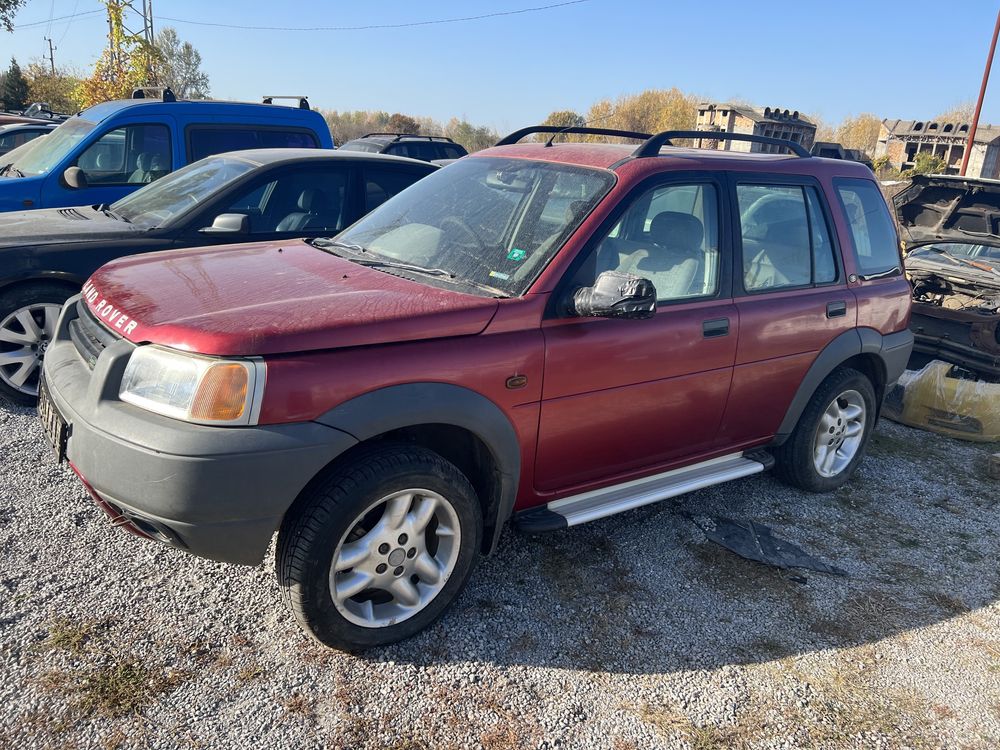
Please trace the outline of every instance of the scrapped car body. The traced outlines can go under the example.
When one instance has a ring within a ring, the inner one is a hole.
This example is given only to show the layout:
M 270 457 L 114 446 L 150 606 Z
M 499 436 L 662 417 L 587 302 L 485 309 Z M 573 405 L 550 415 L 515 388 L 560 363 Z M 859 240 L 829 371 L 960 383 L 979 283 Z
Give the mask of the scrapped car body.
M 32 403 L 37 394 L 39 367 L 63 302 L 79 290 L 86 278 L 104 263 L 124 255 L 251 240 L 279 240 L 335 234 L 390 197 L 437 169 L 426 162 L 398 157 L 325 149 L 296 149 L 284 148 L 234 152 L 205 158 L 108 205 L 0 213 L 0 394 L 22 403 Z
M 906 272 L 914 289 L 911 328 L 916 336 L 910 368 L 891 392 L 885 415 L 900 422 L 964 439 L 983 441 L 998 440 L 997 411 L 1000 407 L 1000 181 L 937 175 L 917 176 L 893 197 L 897 220 L 904 233 Z
M 492 553 L 507 521 L 530 533 L 560 529 L 773 468 L 783 480 L 810 491 L 828 492 L 848 481 L 862 459 L 887 388 L 900 375 L 911 352 L 910 286 L 902 274 L 898 236 L 873 174 L 859 163 L 813 158 L 797 143 L 736 133 L 718 136 L 783 146 L 792 156 L 675 149 L 670 139 L 694 137 L 688 132 L 616 135 L 643 140 L 640 146 L 582 143 L 517 143 L 529 133 L 609 134 L 602 129 L 527 128 L 414 184 L 332 239 L 260 243 L 120 259 L 100 268 L 64 307 L 45 359 L 39 410 L 47 436 L 118 526 L 198 555 L 232 563 L 258 564 L 277 530 L 277 579 L 294 617 L 311 636 L 328 645 L 356 650 L 401 640 L 430 625 L 459 594 L 480 555 Z

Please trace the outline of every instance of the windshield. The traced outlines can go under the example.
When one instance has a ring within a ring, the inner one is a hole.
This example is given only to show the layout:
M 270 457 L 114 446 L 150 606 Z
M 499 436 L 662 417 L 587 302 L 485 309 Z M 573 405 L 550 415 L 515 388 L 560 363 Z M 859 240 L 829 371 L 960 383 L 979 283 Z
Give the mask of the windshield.
M 149 228 L 163 225 L 181 213 L 197 205 L 244 174 L 253 170 L 256 166 L 246 161 L 229 157 L 216 156 L 198 161 L 152 183 L 118 201 L 111 206 L 112 210 L 131 223 Z
M 65 156 L 72 150 L 95 128 L 95 124 L 87 120 L 74 118 L 53 129 L 45 138 L 37 138 L 12 150 L 0 158 L 0 163 L 9 164 L 26 176 L 43 174 L 58 166 Z
M 456 281 L 494 288 L 509 296 L 522 295 L 592 208 L 605 196 L 614 183 L 614 175 L 608 171 L 535 161 L 481 157 L 461 160 L 415 183 L 338 236 L 336 241 L 415 266 L 448 272 Z
M 1000 247 L 981 244 L 961 243 L 938 243 L 915 248 L 910 252 L 910 256 L 917 257 L 930 257 L 943 254 L 960 262 L 973 265 L 978 263 L 1000 269 Z

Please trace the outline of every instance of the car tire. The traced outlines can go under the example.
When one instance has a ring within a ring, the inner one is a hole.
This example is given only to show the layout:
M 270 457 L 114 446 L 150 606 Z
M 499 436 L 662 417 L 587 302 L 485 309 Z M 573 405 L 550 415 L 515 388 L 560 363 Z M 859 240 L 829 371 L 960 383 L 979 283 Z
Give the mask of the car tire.
M 437 620 L 462 590 L 480 555 L 483 524 L 480 503 L 468 479 L 452 464 L 427 448 L 394 442 L 365 449 L 310 484 L 281 525 L 276 552 L 276 575 L 286 603 L 298 622 L 311 637 L 330 647 L 356 652 L 409 638 Z
M 789 439 L 782 445 L 774 449 L 776 475 L 787 483 L 807 491 L 820 493 L 833 491 L 850 479 L 863 458 L 877 415 L 877 400 L 873 384 L 862 372 L 842 366 L 829 375 L 820 385 L 807 405 Z
M 12 289 L 0 294 L 0 395 L 17 404 L 32 405 L 37 401 L 38 380 L 45 348 L 54 334 L 59 312 L 67 299 L 75 293 L 71 287 L 48 283 L 32 283 Z

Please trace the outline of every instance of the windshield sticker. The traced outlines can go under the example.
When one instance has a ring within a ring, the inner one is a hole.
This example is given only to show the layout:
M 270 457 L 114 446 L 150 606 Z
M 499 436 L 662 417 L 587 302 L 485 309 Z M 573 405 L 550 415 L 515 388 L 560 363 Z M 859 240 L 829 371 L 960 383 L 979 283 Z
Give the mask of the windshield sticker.
M 512 248 L 507 255 L 507 259 L 513 261 L 519 262 L 524 260 L 527 256 L 527 252 L 523 249 L 517 248 Z
M 489 277 L 504 280 L 509 280 L 510 276 L 507 274 L 495 271 L 490 271 Z

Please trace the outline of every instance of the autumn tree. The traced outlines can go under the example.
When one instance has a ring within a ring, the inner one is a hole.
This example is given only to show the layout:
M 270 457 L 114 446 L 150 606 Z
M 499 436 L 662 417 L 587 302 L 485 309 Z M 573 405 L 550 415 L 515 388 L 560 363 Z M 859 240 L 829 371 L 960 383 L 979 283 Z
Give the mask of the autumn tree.
M 189 99 L 203 99 L 209 96 L 209 77 L 201 70 L 202 56 L 189 42 L 181 42 L 175 29 L 165 26 L 156 36 L 155 46 L 159 54 L 157 76 L 159 84 L 170 88 L 178 98 Z
M 914 165 L 913 167 L 902 172 L 902 176 L 907 178 L 917 175 L 942 173 L 946 167 L 946 163 L 944 159 L 934 155 L 928 151 L 921 151 L 916 154 L 913 161 Z
M 665 130 L 693 130 L 696 126 L 698 97 L 686 94 L 675 87 L 670 89 L 650 89 L 634 95 L 625 95 L 612 102 L 608 100 L 601 100 L 592 105 L 586 116 L 587 123 L 592 126 L 649 133 L 653 134 Z M 606 140 L 603 136 L 587 136 L 588 140 L 599 141 Z
M 0 0 L 0 22 L 8 32 L 13 32 L 13 18 L 19 8 L 26 4 L 26 0 Z
M 398 112 L 393 114 L 389 117 L 387 125 L 388 131 L 393 133 L 414 134 L 420 133 L 420 124 L 412 117 Z
M 542 125 L 559 127 L 563 128 L 568 127 L 577 127 L 584 126 L 586 122 L 585 118 L 578 113 L 572 110 L 560 110 L 551 112 L 548 116 L 542 123 Z M 539 134 L 535 139 L 542 143 L 553 137 L 549 134 Z M 579 140 L 579 136 L 568 135 L 560 136 L 560 140 Z
M 973 118 L 975 110 L 975 102 L 970 100 L 955 105 L 951 108 L 935 117 L 933 121 L 960 123 L 969 123 Z
M 156 82 L 156 71 L 161 61 L 159 50 L 141 37 L 127 31 L 124 25 L 125 6 L 123 0 L 104 0 L 109 22 L 108 45 L 97 62 L 92 75 L 82 81 L 76 93 L 84 107 L 110 100 L 128 98 L 133 90 Z
M 500 136 L 498 132 L 492 128 L 485 126 L 476 126 L 463 119 L 453 118 L 444 127 L 443 134 L 463 146 L 470 152 L 481 150 L 493 146 L 499 140 Z
M 11 57 L 11 65 L 3 75 L 0 85 L 0 99 L 3 103 L 4 108 L 12 110 L 23 110 L 28 106 L 29 92 L 28 82 L 16 60 Z
M 48 62 L 36 59 L 30 62 L 25 70 L 25 76 L 28 82 L 30 101 L 46 103 L 55 112 L 71 113 L 82 109 L 83 105 L 77 94 L 82 79 L 74 72 L 64 68 L 57 68 L 54 75 Z
M 853 117 L 847 117 L 837 129 L 835 139 L 848 149 L 857 149 L 867 154 L 873 154 L 877 145 L 881 124 L 881 120 L 875 114 L 866 113 Z

